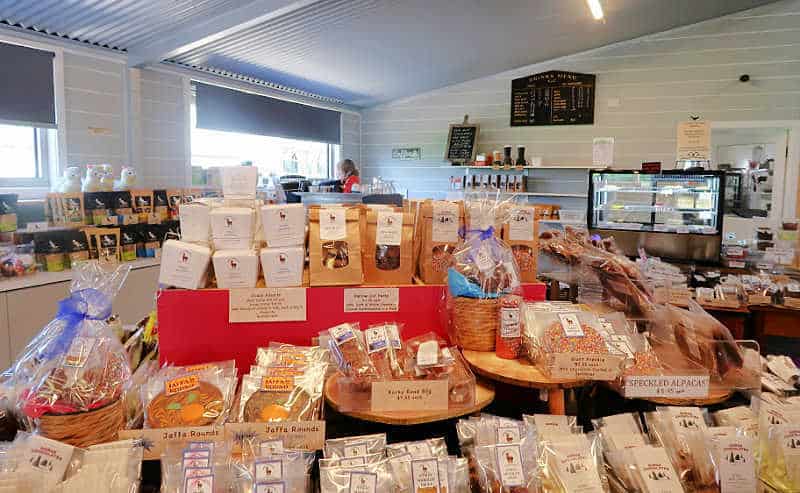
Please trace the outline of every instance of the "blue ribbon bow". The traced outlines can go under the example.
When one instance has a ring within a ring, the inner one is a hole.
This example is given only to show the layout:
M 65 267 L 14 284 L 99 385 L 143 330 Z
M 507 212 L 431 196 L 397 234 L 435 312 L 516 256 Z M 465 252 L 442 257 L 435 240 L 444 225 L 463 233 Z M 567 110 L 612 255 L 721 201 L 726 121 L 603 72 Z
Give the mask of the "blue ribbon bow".
M 459 234 L 461 238 L 467 239 L 467 235 L 479 234 L 479 240 L 483 241 L 491 238 L 494 232 L 494 227 L 490 226 L 489 228 L 485 229 L 467 229 L 464 227 L 459 228 Z
M 72 293 L 69 297 L 59 301 L 59 309 L 55 319 L 64 321 L 64 327 L 43 355 L 47 359 L 52 359 L 61 354 L 67 352 L 81 325 L 84 320 L 106 320 L 112 313 L 112 300 L 102 292 L 92 288 L 87 288 Z

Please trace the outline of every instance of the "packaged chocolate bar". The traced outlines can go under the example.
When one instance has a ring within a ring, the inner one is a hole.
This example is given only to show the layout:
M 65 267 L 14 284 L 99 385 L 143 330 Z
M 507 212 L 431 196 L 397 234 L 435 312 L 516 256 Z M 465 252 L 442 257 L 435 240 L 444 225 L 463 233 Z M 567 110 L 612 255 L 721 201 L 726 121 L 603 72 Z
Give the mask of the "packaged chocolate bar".
M 179 208 L 182 202 L 183 195 L 183 191 L 180 189 L 167 189 L 166 191 L 168 208 L 168 220 L 178 220 L 180 213 Z
M 85 210 L 90 219 L 89 222 L 97 226 L 117 225 L 117 218 L 113 211 L 115 194 L 114 192 L 93 192 L 84 194 L 85 206 Z
M 123 261 L 133 261 L 137 259 L 137 244 L 139 240 L 138 237 L 138 227 L 134 226 L 123 226 L 120 230 L 120 239 L 121 257 Z
M 61 272 L 67 267 L 67 263 L 65 237 L 65 232 L 53 232 L 39 233 L 34 236 L 34 245 L 36 254 L 45 270 L 49 272 Z
M 153 212 L 153 193 L 152 189 L 135 189 L 130 191 L 131 195 L 131 204 L 133 209 L 133 213 L 138 214 L 138 223 L 147 224 L 153 222 L 150 219 Z
M 76 265 L 80 262 L 89 260 L 89 244 L 86 236 L 83 232 L 75 230 L 64 232 L 65 244 L 67 252 L 69 263 L 72 266 Z
M 158 220 L 159 223 L 171 219 L 169 213 L 169 204 L 166 190 L 160 189 L 162 190 L 153 190 L 153 213 Z

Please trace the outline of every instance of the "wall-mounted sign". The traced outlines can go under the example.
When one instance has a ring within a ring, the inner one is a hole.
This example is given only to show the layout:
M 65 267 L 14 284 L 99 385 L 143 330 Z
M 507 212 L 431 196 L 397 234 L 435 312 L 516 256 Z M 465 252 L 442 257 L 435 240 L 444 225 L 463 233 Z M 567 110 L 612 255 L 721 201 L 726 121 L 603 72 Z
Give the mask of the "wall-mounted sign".
M 421 148 L 417 147 L 412 148 L 392 148 L 392 159 L 397 160 L 421 160 L 422 153 Z
M 614 163 L 614 137 L 601 137 L 593 139 L 593 166 L 598 167 L 611 167 Z
M 709 121 L 690 121 L 680 122 L 677 127 L 677 144 L 676 161 L 707 161 L 710 159 L 711 139 L 711 130 Z
M 445 160 L 455 163 L 466 163 L 474 161 L 476 150 L 476 146 L 479 130 L 479 125 L 466 123 L 462 124 L 450 124 L 445 155 Z
M 511 91 L 511 126 L 594 124 L 595 85 L 596 75 L 559 71 L 550 71 L 513 80 Z

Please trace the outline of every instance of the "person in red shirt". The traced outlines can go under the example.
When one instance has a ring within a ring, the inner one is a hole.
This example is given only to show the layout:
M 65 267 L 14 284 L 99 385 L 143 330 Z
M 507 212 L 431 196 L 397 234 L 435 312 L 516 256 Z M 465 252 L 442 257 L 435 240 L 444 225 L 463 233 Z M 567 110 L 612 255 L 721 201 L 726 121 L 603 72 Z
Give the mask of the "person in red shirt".
M 342 189 L 344 193 L 360 192 L 360 183 L 359 172 L 353 160 L 349 159 L 343 159 L 338 165 L 339 173 L 341 177 Z

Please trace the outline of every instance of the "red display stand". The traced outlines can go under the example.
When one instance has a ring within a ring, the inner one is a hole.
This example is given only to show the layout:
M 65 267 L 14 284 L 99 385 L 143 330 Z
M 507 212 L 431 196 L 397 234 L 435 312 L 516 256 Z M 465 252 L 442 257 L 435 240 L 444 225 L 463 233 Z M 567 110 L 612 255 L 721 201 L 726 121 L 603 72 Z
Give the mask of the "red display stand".
M 256 348 L 266 346 L 272 341 L 308 346 L 319 332 L 343 322 L 357 322 L 364 328 L 371 324 L 394 321 L 404 324 L 403 338 L 407 338 L 433 331 L 447 338 L 441 307 L 445 286 L 441 285 L 399 286 L 399 308 L 397 312 L 344 313 L 344 294 L 346 287 L 306 287 L 307 320 L 301 322 L 229 323 L 229 291 L 216 289 L 200 290 L 168 290 L 160 293 L 157 301 L 159 341 L 161 363 L 184 365 L 223 360 L 235 359 L 240 372 L 247 373 L 255 358 Z M 543 283 L 523 284 L 524 297 L 530 300 L 544 300 L 546 288 Z

